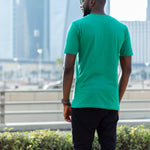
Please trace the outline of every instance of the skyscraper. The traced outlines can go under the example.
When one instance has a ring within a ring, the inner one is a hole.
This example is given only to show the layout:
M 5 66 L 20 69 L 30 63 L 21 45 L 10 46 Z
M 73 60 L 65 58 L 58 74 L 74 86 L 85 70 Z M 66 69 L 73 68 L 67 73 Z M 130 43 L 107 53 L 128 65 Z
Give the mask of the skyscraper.
M 150 20 L 150 0 L 148 0 L 147 3 L 147 20 Z
M 150 21 L 123 21 L 123 23 L 127 25 L 130 32 L 132 45 L 133 50 L 134 54 L 133 61 L 134 64 L 145 64 L 145 63 L 150 61 L 150 41 L 149 43 L 150 35 Z
M 13 2 L 13 26 L 12 30 L 13 34 L 13 57 L 19 59 L 28 59 L 30 47 L 29 44 L 30 39 L 28 31 L 27 13 L 26 10 L 25 5 L 25 1 L 23 0 L 22 1 L 18 0 L 12 0 Z
M 50 48 L 50 60 L 54 61 L 58 58 L 61 58 L 62 57 L 62 53 L 63 49 L 62 49 L 64 34 L 65 19 L 66 13 L 65 14 L 66 10 L 67 0 L 51 0 L 50 5 L 51 5 L 50 8 L 50 43 L 51 41 Z
M 13 15 L 12 10 L 13 12 L 12 7 L 12 0 L 7 1 L 3 0 L 1 0 L 0 3 L 0 22 L 1 20 L 0 27 L 0 59 L 12 59 L 13 55 L 13 44 L 12 40 L 13 36 L 12 31 L 13 26 L 12 25 L 12 13 Z
M 110 15 L 110 0 L 106 0 L 105 11 L 106 14 Z
M 49 0 L 37 0 L 31 0 L 33 1 L 27 0 L 13 0 L 13 7 L 14 13 L 13 22 L 13 33 L 14 57 L 19 58 L 17 59 L 36 60 L 38 59 L 38 54 L 37 49 L 42 49 L 42 60 L 50 60 L 49 37 L 49 13 L 50 15 L 49 8 Z
M 51 38 L 51 60 L 56 60 L 56 59 L 64 56 L 64 49 L 67 32 L 69 26 L 72 22 L 73 21 L 82 17 L 83 16 L 82 12 L 80 8 L 80 1 L 78 0 L 54 0 L 56 1 L 51 1 Z M 106 14 L 110 14 L 110 0 L 106 0 L 105 10 Z
M 71 22 L 82 17 L 82 12 L 80 8 L 80 1 L 78 0 L 51 0 L 51 8 L 50 6 L 51 13 L 50 17 L 51 23 L 50 21 L 51 30 L 50 28 L 51 34 L 49 35 L 51 35 L 50 39 L 51 43 L 51 48 L 50 55 L 51 61 L 55 61 L 58 58 L 63 58 L 64 54 L 64 50 L 65 42 L 67 31 Z
M 63 50 L 62 52 L 64 51 L 65 42 L 66 38 L 66 34 L 70 24 L 75 20 L 81 18 L 83 16 L 80 6 L 80 1 L 73 1 L 67 0 L 66 6 L 65 19 L 64 25 L 63 38 L 62 50 Z M 62 53 L 62 54 L 63 57 L 64 53 Z
M 39 1 L 35 0 L 29 1 L 31 0 L 25 0 L 26 4 L 26 8 L 27 16 L 28 25 L 30 40 L 30 55 L 29 57 L 33 59 L 34 58 L 36 59 L 38 54 L 37 51 L 37 49 L 41 49 L 43 50 L 42 55 L 42 59 L 45 60 L 50 60 L 49 51 L 49 13 L 50 15 L 49 8 L 49 0 L 37 0 Z M 38 34 L 37 36 L 35 32 L 38 32 Z

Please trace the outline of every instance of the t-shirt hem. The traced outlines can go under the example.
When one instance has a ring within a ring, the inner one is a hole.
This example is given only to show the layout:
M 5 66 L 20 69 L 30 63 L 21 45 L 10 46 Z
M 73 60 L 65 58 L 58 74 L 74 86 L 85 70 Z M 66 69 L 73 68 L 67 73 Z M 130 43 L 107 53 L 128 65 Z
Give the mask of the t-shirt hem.
M 119 55 L 122 56 L 133 56 L 133 53 L 129 54 L 125 55 L 127 54 L 123 55 Z
M 73 52 L 72 52 L 65 50 L 64 53 L 75 55 L 77 55 L 77 53 Z
M 94 106 L 75 106 L 71 105 L 71 108 L 97 108 L 111 110 L 115 110 L 119 111 L 121 109 L 117 107 L 116 108 L 112 107 L 108 107 Z

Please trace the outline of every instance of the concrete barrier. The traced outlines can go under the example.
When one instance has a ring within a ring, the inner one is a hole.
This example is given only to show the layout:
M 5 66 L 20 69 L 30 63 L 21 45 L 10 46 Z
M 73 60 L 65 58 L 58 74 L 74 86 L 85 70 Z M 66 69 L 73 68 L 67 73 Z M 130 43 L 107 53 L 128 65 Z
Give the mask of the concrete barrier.
M 39 90 L 41 91 L 5 91 L 1 92 L 0 99 L 0 122 L 1 120 L 0 130 L 3 131 L 3 127 L 13 127 L 15 131 L 16 130 L 30 130 L 47 128 L 56 129 L 66 130 L 70 130 L 70 126 L 64 122 L 63 115 L 63 109 L 62 105 L 60 101 L 62 97 L 62 91 L 60 90 L 50 90 L 44 91 Z M 119 125 L 127 124 L 128 125 L 135 125 L 144 124 L 148 126 L 150 125 L 150 90 L 127 90 L 123 98 L 121 105 L 120 118 Z

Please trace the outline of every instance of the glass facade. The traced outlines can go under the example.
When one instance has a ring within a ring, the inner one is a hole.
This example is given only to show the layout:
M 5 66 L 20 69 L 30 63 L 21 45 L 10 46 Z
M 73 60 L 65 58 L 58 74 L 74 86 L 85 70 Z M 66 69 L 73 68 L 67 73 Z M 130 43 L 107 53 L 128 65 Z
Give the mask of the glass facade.
M 145 63 L 150 61 L 150 41 L 149 43 L 150 39 L 150 21 L 126 21 L 122 23 L 126 24 L 128 26 L 131 37 L 131 40 L 134 53 L 133 59 L 133 63 L 136 64 L 145 64 Z
M 147 20 L 150 20 L 150 0 L 148 0 L 147 3 Z
M 0 21 L 1 19 L 0 28 L 0 59 L 9 59 L 7 58 L 11 59 L 13 56 L 13 44 L 12 40 L 13 36 L 12 31 L 12 2 L 11 0 L 7 1 L 4 0 L 0 1 L 0 7 L 1 5 L 0 12 Z
M 50 51 L 49 46 L 49 13 L 50 15 L 49 8 L 49 0 L 39 0 L 37 4 L 37 0 L 28 1 L 24 0 L 20 1 L 13 0 L 13 33 L 14 57 L 19 59 L 32 60 L 37 60 L 38 58 L 38 54 L 37 50 L 42 48 L 42 59 L 45 60 L 50 60 L 50 56 L 49 51 Z
M 37 4 L 36 0 L 29 1 L 31 0 L 11 0 L 9 1 L 1 1 L 1 6 L 4 6 L 0 10 L 0 16 L 2 23 L 0 30 L 2 34 L 0 36 L 0 55 L 0 59 L 9 59 L 18 58 L 18 60 L 33 60 L 38 61 L 39 57 L 38 49 L 42 49 L 41 57 L 42 61 L 54 61 L 59 58 L 63 58 L 63 54 L 65 43 L 67 31 L 71 22 L 82 17 L 82 12 L 80 8 L 80 0 L 71 1 L 69 0 L 61 0 L 63 1 L 55 0 L 39 0 Z M 150 39 L 150 23 L 149 19 L 150 13 L 149 14 L 150 8 L 150 0 L 148 0 L 147 13 L 147 22 L 139 21 L 126 21 L 122 22 L 128 26 L 130 31 L 133 48 L 135 55 L 133 58 L 133 63 L 144 63 L 149 60 L 150 54 L 149 55 L 150 49 L 150 42 L 148 42 Z M 106 0 L 105 12 L 110 15 L 110 0 Z

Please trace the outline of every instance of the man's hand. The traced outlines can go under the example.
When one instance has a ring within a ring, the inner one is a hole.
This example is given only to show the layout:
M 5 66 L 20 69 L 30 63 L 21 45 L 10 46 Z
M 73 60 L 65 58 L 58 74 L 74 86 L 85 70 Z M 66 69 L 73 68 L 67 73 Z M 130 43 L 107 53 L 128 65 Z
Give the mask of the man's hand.
M 71 122 L 72 111 L 71 106 L 66 105 L 62 105 L 64 106 L 64 118 L 67 122 Z

